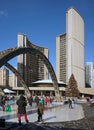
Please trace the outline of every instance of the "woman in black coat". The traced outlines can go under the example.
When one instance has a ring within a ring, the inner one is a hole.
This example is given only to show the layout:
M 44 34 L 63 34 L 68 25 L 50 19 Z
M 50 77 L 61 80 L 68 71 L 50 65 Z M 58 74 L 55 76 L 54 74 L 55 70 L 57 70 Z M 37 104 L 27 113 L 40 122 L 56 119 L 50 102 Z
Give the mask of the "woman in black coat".
M 21 115 L 24 115 L 24 120 L 25 118 L 26 123 L 28 123 L 27 113 L 26 112 L 26 108 L 27 104 L 26 99 L 22 94 L 19 99 L 18 99 L 16 103 L 18 106 L 18 110 L 17 115 L 18 113 L 18 120 L 20 125 L 21 123 Z

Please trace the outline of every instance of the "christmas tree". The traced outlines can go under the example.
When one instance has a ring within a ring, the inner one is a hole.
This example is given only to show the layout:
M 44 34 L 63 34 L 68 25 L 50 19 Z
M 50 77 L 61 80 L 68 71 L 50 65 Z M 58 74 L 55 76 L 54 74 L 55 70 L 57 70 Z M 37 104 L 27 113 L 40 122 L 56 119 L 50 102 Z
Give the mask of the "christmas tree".
M 66 88 L 66 97 L 79 97 L 79 92 L 77 84 L 77 81 L 75 79 L 73 74 L 72 74 L 69 80 L 68 86 Z

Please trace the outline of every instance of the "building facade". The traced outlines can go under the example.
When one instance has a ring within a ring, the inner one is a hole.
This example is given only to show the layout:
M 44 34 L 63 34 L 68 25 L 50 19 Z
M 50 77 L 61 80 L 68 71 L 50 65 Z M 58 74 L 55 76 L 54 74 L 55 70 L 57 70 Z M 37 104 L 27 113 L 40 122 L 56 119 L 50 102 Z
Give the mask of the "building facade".
M 85 70 L 84 55 L 84 23 L 83 19 L 80 15 L 74 8 L 71 8 L 67 11 L 66 16 L 66 25 L 67 41 L 67 48 L 66 46 L 67 56 L 67 81 L 67 83 L 69 79 L 72 73 L 73 73 L 76 80 L 78 84 L 78 87 L 85 87 Z
M 0 86 L 8 87 L 9 85 L 9 70 L 5 68 L 0 68 Z
M 17 78 L 15 74 L 14 73 L 11 75 L 9 75 L 9 86 L 13 89 L 17 87 Z
M 85 78 L 87 87 L 89 87 L 94 88 L 94 66 L 93 62 L 86 62 L 85 67 Z
M 65 84 L 66 82 L 66 34 L 63 34 L 56 37 L 56 73 L 57 79 L 64 82 Z
M 34 82 L 38 80 L 48 79 L 48 70 L 43 62 L 38 55 L 33 55 L 32 52 L 30 53 L 22 54 L 18 56 L 18 62 L 17 60 L 18 64 L 17 69 L 18 71 L 21 75 L 28 86 L 31 86 L 32 82 Z M 48 58 L 49 58 L 49 53 L 47 48 L 42 47 L 35 45 L 30 42 L 26 36 L 27 35 L 19 34 L 18 37 L 18 47 L 32 47 L 39 50 L 40 51 Z M 18 81 L 18 86 L 20 86 L 19 82 Z
M 59 80 L 63 79 L 62 80 L 66 81 L 67 84 L 69 80 L 69 79 L 72 73 L 74 76 L 78 84 L 78 87 L 85 87 L 85 71 L 84 54 L 84 23 L 83 19 L 80 15 L 74 8 L 70 8 L 66 13 L 66 34 L 58 36 L 56 42 L 56 70 L 57 68 L 56 74 Z M 62 72 L 64 71 L 61 71 L 65 69 L 65 73 Z M 63 40 L 63 41 L 61 40 L 62 38 Z M 65 76 L 64 77 L 64 78 L 61 77 Z M 63 38 L 60 37 L 62 36 Z M 65 48 L 65 52 L 64 50 Z M 61 64 L 62 62 L 63 64 Z M 62 65 L 64 64 L 64 66 Z

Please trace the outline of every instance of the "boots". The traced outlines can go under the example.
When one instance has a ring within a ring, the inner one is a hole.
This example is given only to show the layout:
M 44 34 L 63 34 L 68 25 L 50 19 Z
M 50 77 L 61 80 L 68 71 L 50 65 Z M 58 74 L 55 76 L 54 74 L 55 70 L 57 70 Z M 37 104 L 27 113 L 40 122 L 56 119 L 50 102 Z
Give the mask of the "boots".
M 26 119 L 26 123 L 29 123 L 28 119 L 27 121 Z
M 21 120 L 19 120 L 19 125 L 21 125 Z

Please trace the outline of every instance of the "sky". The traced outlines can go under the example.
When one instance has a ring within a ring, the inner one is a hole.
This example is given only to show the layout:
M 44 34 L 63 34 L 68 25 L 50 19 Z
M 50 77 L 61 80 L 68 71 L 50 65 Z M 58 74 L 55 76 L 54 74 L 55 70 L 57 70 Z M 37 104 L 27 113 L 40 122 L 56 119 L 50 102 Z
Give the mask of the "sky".
M 83 17 L 85 25 L 85 62 L 93 62 L 94 64 L 94 0 L 0 0 L 0 51 L 7 50 L 5 49 L 17 47 L 18 42 L 17 39 L 19 33 L 26 34 L 29 40 L 30 41 L 34 44 L 38 45 L 39 46 L 45 47 L 49 49 L 49 59 L 51 63 L 54 68 L 55 71 L 56 69 L 56 36 L 57 36 L 66 32 L 66 12 L 70 7 L 74 7 L 80 14 Z M 13 66 L 17 66 L 17 58 L 14 58 L 10 61 Z

